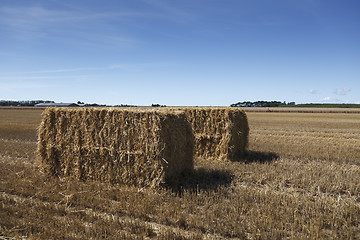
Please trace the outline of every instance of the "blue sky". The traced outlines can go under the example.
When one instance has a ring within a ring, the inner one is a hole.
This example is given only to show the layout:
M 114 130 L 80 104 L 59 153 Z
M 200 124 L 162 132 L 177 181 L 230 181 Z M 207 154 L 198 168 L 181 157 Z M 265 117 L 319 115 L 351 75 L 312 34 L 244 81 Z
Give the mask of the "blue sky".
M 88 103 L 149 105 L 156 103 L 171 105 L 199 105 L 226 106 L 241 101 L 274 100 L 301 103 L 315 102 L 350 103 L 360 103 L 360 1 L 354 0 L 158 0 L 0 0 L 0 99 L 25 100 L 41 99 L 62 102 L 84 101 Z

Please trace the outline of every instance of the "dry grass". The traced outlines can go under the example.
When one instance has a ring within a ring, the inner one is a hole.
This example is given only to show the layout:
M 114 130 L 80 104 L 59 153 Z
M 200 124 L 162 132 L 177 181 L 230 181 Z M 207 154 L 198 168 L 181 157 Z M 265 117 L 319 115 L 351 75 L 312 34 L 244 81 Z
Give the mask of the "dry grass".
M 359 141 L 360 131 L 360 114 L 322 113 L 272 113 L 251 112 L 247 113 L 250 120 L 250 149 L 254 151 L 267 151 L 274 152 L 283 156 L 304 158 L 321 159 L 332 161 L 356 164 L 360 164 L 360 145 Z
M 42 109 L 29 109 L 7 108 L 0 108 L 0 139 L 6 139 L 30 141 L 37 141 L 37 127 L 39 124 L 41 117 Z
M 143 190 L 139 192 L 135 187 L 89 181 L 85 182 L 46 177 L 35 169 L 33 155 L 26 156 L 21 150 L 24 145 L 18 144 L 18 155 L 15 146 L 22 141 L 15 141 L 11 151 L 0 147 L 0 236 L 20 238 L 25 235 L 30 239 L 97 239 L 101 238 L 130 239 L 282 239 L 360 239 L 360 164 L 359 151 L 360 143 L 352 141 L 360 138 L 359 126 L 360 114 L 251 113 L 247 113 L 250 129 L 249 151 L 242 161 L 236 162 L 212 161 L 197 159 L 194 174 L 181 181 L 179 188 L 160 189 L 156 191 Z M 40 124 L 39 113 L 26 112 L 30 120 L 36 115 Z M 10 134 L 8 139 L 28 139 L 23 137 Z M 14 111 L 14 119 L 21 113 Z M 336 141 L 337 144 L 327 145 Z

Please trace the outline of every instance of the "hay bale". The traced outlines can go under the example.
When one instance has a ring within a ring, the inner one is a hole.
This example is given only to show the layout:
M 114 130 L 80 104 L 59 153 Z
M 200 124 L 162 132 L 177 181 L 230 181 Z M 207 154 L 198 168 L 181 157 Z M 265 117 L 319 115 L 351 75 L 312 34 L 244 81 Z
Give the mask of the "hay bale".
M 226 108 L 192 107 L 182 109 L 185 113 L 192 126 L 195 138 L 195 157 L 198 158 L 211 159 L 228 160 L 235 161 L 242 157 L 245 152 L 248 143 L 249 129 L 247 117 L 243 109 L 226 107 Z
M 38 153 L 40 157 L 40 166 L 52 175 L 63 177 L 73 177 L 83 180 L 97 180 L 114 183 L 121 183 L 143 187 L 155 187 L 162 181 L 172 181 L 184 173 L 193 169 L 193 135 L 191 127 L 184 113 L 171 111 L 106 108 L 86 108 L 80 109 L 58 108 L 47 108 L 42 115 L 42 121 L 38 133 Z

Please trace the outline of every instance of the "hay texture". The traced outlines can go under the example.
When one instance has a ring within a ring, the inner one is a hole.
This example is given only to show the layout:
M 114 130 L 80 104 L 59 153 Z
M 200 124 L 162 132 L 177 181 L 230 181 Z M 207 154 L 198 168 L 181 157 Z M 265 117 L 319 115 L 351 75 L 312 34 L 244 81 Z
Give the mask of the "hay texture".
M 193 169 L 193 154 L 194 146 L 192 129 L 184 113 L 171 111 L 164 111 L 109 108 L 85 108 L 81 109 L 59 108 L 47 108 L 42 115 L 42 120 L 38 133 L 38 153 L 40 157 L 40 166 L 52 175 L 63 177 L 73 177 L 83 180 L 97 180 L 114 183 L 121 183 L 143 187 L 157 187 L 161 181 L 170 181 Z
M 192 108 L 183 108 L 192 126 L 195 138 L 195 158 L 211 159 L 218 160 L 226 160 L 235 161 L 242 157 L 245 152 L 248 143 L 249 129 L 247 117 L 244 111 L 238 108 L 207 108 L 196 107 Z

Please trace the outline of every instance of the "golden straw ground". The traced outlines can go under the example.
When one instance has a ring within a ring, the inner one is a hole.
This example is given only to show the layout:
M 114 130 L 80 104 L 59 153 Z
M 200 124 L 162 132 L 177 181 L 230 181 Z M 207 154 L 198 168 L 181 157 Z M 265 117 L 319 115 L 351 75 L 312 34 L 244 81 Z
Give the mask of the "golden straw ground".
M 175 195 L 172 189 L 163 188 L 158 191 L 141 191 L 136 187 L 119 184 L 114 185 L 95 181 L 74 181 L 70 178 L 60 179 L 44 175 L 34 167 L 34 158 L 32 153 L 36 148 L 36 129 L 40 121 L 41 110 L 0 109 L 0 205 L 0 234 L 3 238 L 30 239 L 175 239 L 360 239 L 360 161 L 359 143 L 360 135 L 360 114 L 348 114 L 247 112 L 250 128 L 249 150 L 263 153 L 274 152 L 280 156 L 276 159 L 268 159 L 267 154 L 256 154 L 250 161 L 244 162 L 213 161 L 206 159 L 200 159 L 194 162 L 194 175 L 189 177 L 194 184 L 185 186 L 181 195 Z M 231 177 L 231 184 L 225 183 L 222 177 Z

